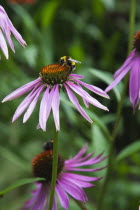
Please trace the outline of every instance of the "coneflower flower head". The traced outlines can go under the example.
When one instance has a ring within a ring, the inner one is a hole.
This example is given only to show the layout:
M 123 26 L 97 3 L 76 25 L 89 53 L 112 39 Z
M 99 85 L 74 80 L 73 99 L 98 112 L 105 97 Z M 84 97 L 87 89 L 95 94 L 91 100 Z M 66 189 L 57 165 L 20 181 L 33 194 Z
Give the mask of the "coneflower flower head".
M 19 33 L 15 28 L 9 18 L 6 12 L 2 6 L 0 6 L 0 47 L 4 54 L 7 60 L 8 58 L 8 49 L 7 44 L 4 37 L 5 34 L 8 43 L 13 52 L 15 52 L 14 46 L 12 41 L 11 38 L 11 34 L 15 35 L 14 36 L 18 41 L 21 45 L 25 47 L 26 43 L 23 39 L 21 35 Z
M 105 167 L 95 169 L 87 168 L 80 168 L 78 167 L 93 165 L 102 161 L 107 157 L 102 157 L 101 158 L 102 154 L 92 157 L 93 153 L 85 155 L 87 149 L 87 145 L 80 150 L 76 156 L 66 161 L 60 154 L 58 157 L 58 162 L 57 177 L 55 189 L 55 194 L 54 199 L 53 210 L 57 210 L 57 205 L 56 198 L 58 197 L 62 207 L 67 210 L 69 206 L 69 199 L 68 195 L 71 195 L 75 199 L 84 202 L 88 200 L 83 188 L 87 188 L 96 186 L 91 183 L 100 179 L 99 177 L 88 176 L 76 174 L 77 173 L 71 173 L 77 171 L 92 172 L 104 169 Z M 52 175 L 53 148 L 53 142 L 52 139 L 50 143 L 49 141 L 45 146 L 45 151 L 33 158 L 32 162 L 33 176 L 38 177 L 44 178 L 44 181 L 36 182 L 36 189 L 32 193 L 32 198 L 28 201 L 26 203 L 23 209 L 38 209 L 40 210 L 44 208 L 48 210 L 48 203 L 50 192 L 50 186 Z
M 56 130 L 60 130 L 59 114 L 60 96 L 60 90 L 66 92 L 70 100 L 79 112 L 85 119 L 91 123 L 93 122 L 84 110 L 80 105 L 78 100 L 73 92 L 81 96 L 86 107 L 91 104 L 97 107 L 108 111 L 108 109 L 97 100 L 88 94 L 82 87 L 83 86 L 95 93 L 101 96 L 108 98 L 108 95 L 104 91 L 97 87 L 92 85 L 86 84 L 80 80 L 84 77 L 81 75 L 72 74 L 71 72 L 75 69 L 76 65 L 80 61 L 77 61 L 67 56 L 65 56 L 60 58 L 60 64 L 53 64 L 43 67 L 39 75 L 39 78 L 19 88 L 4 98 L 2 102 L 9 101 L 19 97 L 30 91 L 30 92 L 18 107 L 13 117 L 14 122 L 26 109 L 23 119 L 23 124 L 27 121 L 31 115 L 36 105 L 38 100 L 41 93 L 44 92 L 40 105 L 39 118 L 39 123 L 37 127 L 42 129 L 46 132 L 46 123 L 50 114 L 51 108 L 52 110 L 56 128 Z
M 133 49 L 129 55 L 126 60 L 120 68 L 115 72 L 114 77 L 114 81 L 106 88 L 105 92 L 108 92 L 119 83 L 124 76 L 130 71 L 129 89 L 129 94 L 130 100 L 134 110 L 140 102 L 140 31 L 139 31 L 134 35 Z

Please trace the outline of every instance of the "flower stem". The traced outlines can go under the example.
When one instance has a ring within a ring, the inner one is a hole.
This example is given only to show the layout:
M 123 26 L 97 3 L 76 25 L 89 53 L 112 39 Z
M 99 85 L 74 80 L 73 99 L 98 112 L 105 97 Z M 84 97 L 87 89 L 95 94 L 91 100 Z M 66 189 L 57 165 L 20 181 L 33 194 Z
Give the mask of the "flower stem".
M 108 186 L 111 175 L 111 172 L 113 168 L 114 145 L 118 130 L 119 126 L 119 123 L 121 118 L 122 110 L 125 98 L 128 82 L 128 75 L 127 75 L 124 81 L 124 85 L 120 102 L 118 104 L 116 116 L 116 120 L 114 124 L 114 128 L 113 128 L 111 140 L 112 140 L 110 144 L 110 148 L 108 158 L 108 166 L 106 175 L 104 183 L 102 188 L 101 193 L 99 197 L 98 208 L 96 209 L 100 210 L 104 209 L 104 203 L 105 197 L 107 193 Z M 129 34 L 128 49 L 128 53 L 130 53 L 132 47 L 132 43 L 134 31 L 135 17 L 135 6 L 136 0 L 130 0 L 130 8 L 129 25 Z
M 54 201 L 55 188 L 56 184 L 57 173 L 58 157 L 58 131 L 55 131 L 55 134 L 53 140 L 54 141 L 53 146 L 53 159 L 52 174 L 51 189 L 50 193 L 50 197 L 49 206 L 48 210 L 52 210 L 53 205 Z

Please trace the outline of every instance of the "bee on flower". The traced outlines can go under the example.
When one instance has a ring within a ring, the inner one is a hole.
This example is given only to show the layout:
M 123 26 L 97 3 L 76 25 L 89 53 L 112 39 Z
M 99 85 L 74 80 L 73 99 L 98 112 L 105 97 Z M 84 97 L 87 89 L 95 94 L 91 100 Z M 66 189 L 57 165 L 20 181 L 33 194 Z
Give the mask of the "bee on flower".
M 69 206 L 69 195 L 75 199 L 85 203 L 88 199 L 83 189 L 84 188 L 94 187 L 95 185 L 91 183 L 100 179 L 100 177 L 88 176 L 83 175 L 75 173 L 77 171 L 89 172 L 93 172 L 101 170 L 106 167 L 90 169 L 92 168 L 78 168 L 84 166 L 91 166 L 104 160 L 106 157 L 102 157 L 101 158 L 102 154 L 96 155 L 98 156 L 92 157 L 94 153 L 85 154 L 87 150 L 87 146 L 85 146 L 72 158 L 66 161 L 59 153 L 58 158 L 57 179 L 56 181 L 54 201 L 52 210 L 57 210 L 57 203 L 56 198 L 58 197 L 62 207 L 66 210 L 68 210 Z M 42 210 L 43 208 L 48 209 L 48 202 L 50 193 L 51 185 L 50 185 L 52 177 L 52 172 L 53 150 L 53 142 L 52 140 L 45 144 L 43 152 L 35 156 L 32 161 L 32 169 L 34 177 L 40 177 L 45 179 L 39 182 L 35 182 L 36 188 L 32 193 L 32 198 L 24 204 L 23 210 L 34 209 L 38 209 Z
M 57 132 L 60 129 L 59 109 L 60 101 L 60 91 L 63 90 L 67 94 L 69 99 L 79 112 L 85 119 L 91 123 L 94 121 L 90 118 L 81 106 L 77 98 L 74 93 L 75 93 L 81 97 L 86 107 L 90 104 L 106 111 L 109 110 L 97 100 L 88 94 L 83 88 L 84 87 L 97 94 L 108 99 L 110 97 L 101 89 L 95 86 L 85 83 L 80 80 L 84 77 L 81 75 L 73 74 L 72 72 L 76 67 L 76 63 L 81 63 L 75 60 L 68 56 L 64 56 L 60 58 L 60 63 L 56 64 L 51 64 L 46 66 L 42 68 L 38 78 L 37 79 L 26 84 L 16 90 L 4 98 L 2 102 L 10 101 L 23 95 L 30 92 L 21 103 L 18 107 L 14 115 L 12 120 L 13 122 L 18 119 L 23 112 L 25 112 L 23 119 L 23 124 L 27 121 L 31 115 L 37 103 L 42 92 L 43 96 L 40 104 L 39 119 L 39 123 L 37 127 L 42 129 L 42 130 L 46 131 L 46 123 L 50 114 L 52 108 L 52 111 Z

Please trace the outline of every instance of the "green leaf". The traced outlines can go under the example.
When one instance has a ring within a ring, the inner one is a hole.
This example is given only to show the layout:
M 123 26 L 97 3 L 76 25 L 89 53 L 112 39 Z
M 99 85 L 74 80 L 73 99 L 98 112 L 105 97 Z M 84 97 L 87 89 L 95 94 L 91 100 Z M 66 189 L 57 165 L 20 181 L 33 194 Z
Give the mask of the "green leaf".
M 89 71 L 95 76 L 101 80 L 105 82 L 109 85 L 113 80 L 113 78 L 111 74 L 105 71 L 100 70 L 96 69 L 90 69 Z M 118 101 L 120 101 L 120 94 L 117 88 L 115 87 L 111 90 L 113 90 Z
M 140 151 L 140 141 L 137 141 L 129 145 L 121 151 L 118 155 L 116 160 L 119 161 L 126 158 L 127 157 L 131 155 L 136 152 Z
M 44 180 L 44 178 L 27 178 L 19 180 L 17 182 L 13 184 L 1 191 L 0 192 L 0 196 L 2 196 L 12 190 L 18 187 L 22 186 L 26 184 L 28 184 L 39 181 Z

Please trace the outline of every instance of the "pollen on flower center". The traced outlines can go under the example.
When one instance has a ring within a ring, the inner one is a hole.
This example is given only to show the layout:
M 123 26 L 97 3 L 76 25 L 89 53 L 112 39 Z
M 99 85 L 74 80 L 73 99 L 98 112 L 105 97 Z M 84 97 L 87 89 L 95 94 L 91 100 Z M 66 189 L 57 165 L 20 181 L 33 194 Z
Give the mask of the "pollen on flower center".
M 71 72 L 71 68 L 67 65 L 55 64 L 51 64 L 49 65 L 48 65 L 42 68 L 40 74 L 41 77 L 43 82 L 49 84 L 53 85 L 56 84 L 61 84 L 67 80 Z
M 135 49 L 136 48 L 137 51 L 140 52 L 140 31 L 139 31 L 135 34 L 134 39 L 133 45 Z
M 32 166 L 33 174 L 35 177 L 39 177 L 47 179 L 44 181 L 47 183 L 51 182 L 52 174 L 52 168 L 53 156 L 53 152 L 50 148 L 50 150 L 45 151 L 39 154 L 33 158 L 32 162 Z M 64 160 L 60 154 L 58 157 L 58 161 L 57 176 L 59 175 L 63 168 L 64 164 Z

